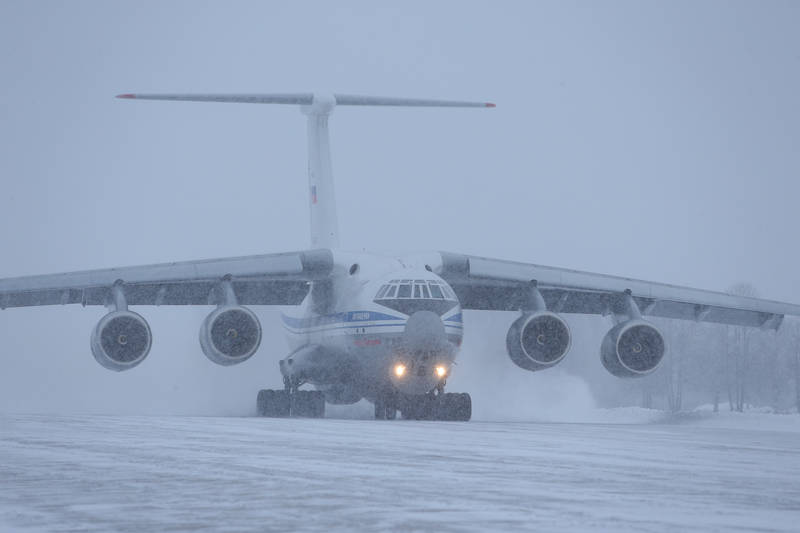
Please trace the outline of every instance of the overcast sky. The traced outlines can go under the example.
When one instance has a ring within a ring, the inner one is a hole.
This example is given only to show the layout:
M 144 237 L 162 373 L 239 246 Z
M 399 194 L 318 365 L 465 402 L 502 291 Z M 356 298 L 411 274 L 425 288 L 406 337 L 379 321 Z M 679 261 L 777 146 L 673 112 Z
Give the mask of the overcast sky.
M 124 101 L 112 97 L 123 92 L 282 92 L 320 90 L 377 95 L 485 100 L 497 103 L 497 109 L 337 109 L 330 123 L 342 245 L 347 249 L 447 250 L 720 290 L 740 281 L 753 282 L 762 297 L 800 303 L 797 197 L 800 190 L 800 4 L 793 2 L 405 2 L 383 7 L 371 2 L 46 2 L 0 1 L 0 173 L 4 194 L 0 218 L 0 277 L 308 248 L 305 118 L 293 107 Z M 186 412 L 196 405 L 223 405 L 232 412 L 251 402 L 259 385 L 277 385 L 277 360 L 287 352 L 273 310 L 259 310 L 268 337 L 256 358 L 234 369 L 215 367 L 200 354 L 196 330 L 208 309 L 145 309 L 155 335 L 153 350 L 141 367 L 122 376 L 104 371 L 90 356 L 88 338 L 102 308 L 11 309 L 0 314 L 5 363 L 0 375 L 0 410 L 45 410 L 56 404 L 79 409 L 128 409 L 173 402 Z M 588 327 L 592 359 L 607 324 Z

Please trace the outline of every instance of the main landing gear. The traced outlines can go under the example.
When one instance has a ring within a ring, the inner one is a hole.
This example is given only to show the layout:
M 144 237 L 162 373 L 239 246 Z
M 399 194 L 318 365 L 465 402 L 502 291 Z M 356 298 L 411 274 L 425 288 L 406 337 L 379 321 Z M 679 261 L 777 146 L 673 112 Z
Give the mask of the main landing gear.
M 282 390 L 260 390 L 257 397 L 257 410 L 258 416 L 269 417 L 290 417 L 323 418 L 325 411 L 325 401 L 324 394 L 319 391 L 313 391 L 297 390 L 302 383 L 285 378 L 284 383 L 286 387 Z
M 472 406 L 470 394 L 466 393 L 445 393 L 441 384 L 434 391 L 421 395 L 402 395 L 395 392 L 384 394 L 378 397 L 375 402 L 375 419 L 382 420 L 395 419 L 397 411 L 401 411 L 403 419 L 420 420 L 461 421 L 469 421 L 471 417 Z

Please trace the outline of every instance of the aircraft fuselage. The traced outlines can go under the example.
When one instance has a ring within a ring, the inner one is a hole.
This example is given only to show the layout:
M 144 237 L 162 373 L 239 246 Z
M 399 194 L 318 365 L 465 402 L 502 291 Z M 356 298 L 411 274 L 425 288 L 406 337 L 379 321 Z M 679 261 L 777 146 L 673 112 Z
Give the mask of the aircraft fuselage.
M 329 403 L 352 403 L 364 398 L 374 401 L 376 396 L 390 390 L 406 394 L 423 394 L 429 392 L 448 377 L 462 341 L 463 325 L 460 305 L 452 289 L 422 260 L 363 254 L 334 253 L 338 274 L 329 282 L 314 284 L 301 306 L 281 315 L 291 352 L 280 364 L 283 376 L 309 383 L 324 392 Z

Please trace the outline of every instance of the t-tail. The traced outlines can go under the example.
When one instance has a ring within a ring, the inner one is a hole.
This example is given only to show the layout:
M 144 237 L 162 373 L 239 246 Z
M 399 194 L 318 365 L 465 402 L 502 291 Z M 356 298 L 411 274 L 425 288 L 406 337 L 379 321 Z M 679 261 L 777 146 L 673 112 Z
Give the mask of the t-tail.
M 338 222 L 331 162 L 328 126 L 328 119 L 336 106 L 389 106 L 412 107 L 496 107 L 492 103 L 382 97 L 317 93 L 288 93 L 280 94 L 120 94 L 118 98 L 152 100 L 270 104 L 284 104 L 299 105 L 307 116 L 309 198 L 311 242 L 312 248 L 339 249 Z

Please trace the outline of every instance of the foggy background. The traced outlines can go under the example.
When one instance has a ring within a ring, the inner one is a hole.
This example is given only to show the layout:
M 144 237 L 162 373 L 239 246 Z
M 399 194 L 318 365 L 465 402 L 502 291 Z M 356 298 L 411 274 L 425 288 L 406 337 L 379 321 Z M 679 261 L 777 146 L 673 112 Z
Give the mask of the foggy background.
M 305 119 L 295 107 L 122 101 L 112 97 L 123 92 L 292 92 L 322 90 L 342 93 L 493 101 L 497 109 L 337 109 L 330 123 L 342 247 L 354 250 L 446 250 L 720 290 L 742 280 L 753 284 L 761 297 L 799 303 L 797 238 L 800 161 L 800 5 L 792 2 L 404 2 L 396 7 L 349 1 L 345 7 L 319 2 L 30 2 L 0 1 L 0 177 L 3 187 L 0 227 L 0 277 L 307 249 L 308 244 Z M 253 414 L 257 389 L 280 385 L 277 361 L 288 353 L 275 308 L 256 308 L 266 335 L 257 356 L 227 369 L 213 364 L 200 352 L 197 329 L 210 308 L 139 308 L 153 328 L 154 342 L 149 358 L 134 370 L 117 374 L 100 367 L 91 356 L 88 336 L 105 309 L 71 306 L 7 310 L 0 314 L 0 412 Z M 472 392 L 476 417 L 499 416 L 569 418 L 641 386 L 605 376 L 598 358 L 599 344 L 610 323 L 599 317 L 567 317 L 575 338 L 565 364 L 545 373 L 517 370 L 505 354 L 504 335 L 515 315 L 467 312 L 464 348 L 449 389 Z

